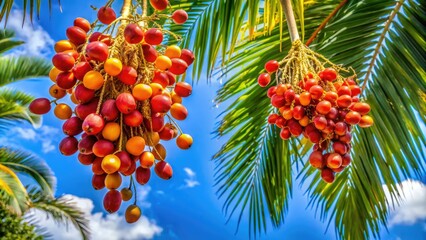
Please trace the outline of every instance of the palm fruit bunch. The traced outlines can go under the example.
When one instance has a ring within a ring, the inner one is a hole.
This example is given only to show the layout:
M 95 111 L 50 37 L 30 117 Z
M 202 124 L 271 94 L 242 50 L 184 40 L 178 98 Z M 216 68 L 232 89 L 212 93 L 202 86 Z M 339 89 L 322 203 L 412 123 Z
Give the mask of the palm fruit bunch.
M 350 71 L 332 63 L 324 57 L 312 51 L 297 40 L 293 45 L 288 55 L 280 62 L 274 60 L 268 61 L 265 65 L 266 72 L 259 75 L 258 84 L 262 87 L 270 86 L 272 75 L 275 74 L 276 85 L 269 88 L 267 94 L 276 112 L 269 115 L 267 122 L 280 128 L 280 137 L 285 140 L 302 137 L 307 139 L 313 144 L 313 151 L 308 158 L 311 166 L 320 170 L 322 179 L 329 184 L 335 180 L 335 174 L 344 170 L 351 162 L 350 152 L 351 148 L 352 131 L 355 126 L 365 128 L 373 125 L 373 120 L 369 115 L 370 105 L 360 100 L 361 88 L 356 81 L 356 76 L 343 77 L 342 75 L 348 75 Z
M 185 73 L 194 60 L 193 52 L 175 45 L 162 45 L 165 34 L 180 41 L 180 37 L 161 27 L 170 21 L 181 25 L 189 18 L 185 10 L 177 10 L 170 15 L 159 12 L 168 9 L 168 0 L 150 1 L 155 11 L 147 17 L 147 4 L 133 5 L 131 1 L 126 0 L 119 18 L 111 7 L 112 1 L 97 10 L 97 20 L 92 23 L 83 18 L 76 18 L 73 25 L 66 30 L 67 39 L 59 41 L 54 45 L 56 53 L 52 59 L 53 67 L 49 75 L 54 83 L 48 92 L 53 99 L 41 98 L 34 100 L 29 107 L 31 112 L 38 114 L 47 114 L 53 104 L 55 117 L 65 121 L 62 128 L 66 137 L 59 143 L 59 151 L 67 157 L 78 152 L 78 160 L 84 165 L 90 166 L 93 172 L 92 185 L 97 191 L 106 187 L 108 191 L 104 198 L 104 208 L 111 213 L 118 211 L 123 201 L 129 201 L 136 191 L 136 182 L 144 186 L 150 180 L 152 167 L 158 177 L 166 180 L 171 178 L 173 173 L 171 165 L 166 160 L 166 149 L 160 142 L 175 139 L 177 146 L 182 149 L 189 149 L 194 141 L 191 136 L 182 132 L 175 120 L 181 121 L 187 119 L 188 111 L 182 103 L 182 99 L 191 95 L 192 91 L 191 85 L 182 81 L 177 82 L 177 78 Z M 126 220 L 130 223 L 137 221 L 142 213 L 135 202 L 126 209 Z M 64 102 L 59 103 L 67 94 L 75 105 L 74 109 Z M 130 175 L 130 186 L 121 188 L 122 178 Z M 142 7 L 142 14 L 137 13 Z

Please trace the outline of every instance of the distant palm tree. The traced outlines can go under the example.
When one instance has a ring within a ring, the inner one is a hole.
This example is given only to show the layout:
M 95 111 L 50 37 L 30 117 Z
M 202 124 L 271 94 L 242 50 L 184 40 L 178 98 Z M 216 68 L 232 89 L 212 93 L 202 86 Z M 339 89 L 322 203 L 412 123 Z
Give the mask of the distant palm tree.
M 296 177 L 304 184 L 312 208 L 317 210 L 322 220 L 335 221 L 336 235 L 344 239 L 366 239 L 378 236 L 381 226 L 386 226 L 390 206 L 397 204 L 402 194 L 395 186 L 406 178 L 420 179 L 425 173 L 425 152 L 426 133 L 421 129 L 426 117 L 426 2 L 422 0 L 292 0 L 302 41 L 310 43 L 310 48 L 326 56 L 334 63 L 354 67 L 362 84 L 366 83 L 365 98 L 372 108 L 371 114 L 376 124 L 368 129 L 355 129 L 352 152 L 353 162 L 349 168 L 338 175 L 334 183 L 328 185 L 322 182 L 318 171 L 314 171 L 306 160 L 310 145 L 301 139 L 286 141 L 280 140 L 278 128 L 267 125 L 267 115 L 273 111 L 265 89 L 259 87 L 256 81 L 267 60 L 282 60 L 291 46 L 286 22 L 283 16 L 280 0 L 171 0 L 172 9 L 184 8 L 189 14 L 189 20 L 182 26 L 170 26 L 186 38 L 183 45 L 194 49 L 197 58 L 193 70 L 197 79 L 205 69 L 212 78 L 226 78 L 216 97 L 216 103 L 231 103 L 221 115 L 215 131 L 218 137 L 226 136 L 227 141 L 215 156 L 217 193 L 226 200 L 223 209 L 227 216 L 237 215 L 240 221 L 245 211 L 249 213 L 250 232 L 256 234 L 266 231 L 269 220 L 275 228 L 281 226 L 284 222 Z M 388 186 L 392 199 L 387 198 L 382 185 Z
M 20 217 L 32 209 L 38 209 L 46 213 L 59 223 L 65 223 L 72 222 L 81 233 L 84 240 L 89 237 L 88 223 L 83 214 L 75 204 L 64 198 L 54 198 L 53 194 L 53 190 L 56 184 L 56 180 L 52 172 L 45 162 L 32 154 L 24 151 L 3 146 L 0 146 L 0 192 L 1 204 L 10 211 Z M 7 30 L 0 30 L 0 134 L 6 132 L 10 126 L 25 121 L 34 124 L 39 123 L 40 118 L 30 113 L 28 109 L 28 105 L 33 99 L 33 97 L 21 91 L 9 89 L 5 87 L 8 84 L 21 80 L 43 76 L 47 76 L 51 67 L 49 63 L 43 59 L 31 57 L 2 55 L 7 51 L 24 43 L 23 42 L 14 40 L 14 32 Z M 22 174 L 31 178 L 35 184 L 31 184 L 29 190 L 23 184 L 17 174 Z

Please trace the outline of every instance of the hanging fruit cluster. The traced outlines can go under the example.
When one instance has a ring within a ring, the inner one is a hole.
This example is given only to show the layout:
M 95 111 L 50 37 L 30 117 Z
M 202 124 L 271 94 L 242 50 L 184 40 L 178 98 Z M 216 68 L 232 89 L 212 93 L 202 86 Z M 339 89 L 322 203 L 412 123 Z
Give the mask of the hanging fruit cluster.
M 33 101 L 29 107 L 34 114 L 47 114 L 54 103 L 54 113 L 57 118 L 64 120 L 63 131 L 67 136 L 60 142 L 59 149 L 63 155 L 70 156 L 78 151 L 78 159 L 82 164 L 91 166 L 93 172 L 92 185 L 97 190 L 105 188 L 109 189 L 104 198 L 104 208 L 111 213 L 118 211 L 123 200 L 128 202 L 136 192 L 135 181 L 142 185 L 147 184 L 151 176 L 151 168 L 162 179 L 170 179 L 173 173 L 171 165 L 166 160 L 166 148 L 159 142 L 175 139 L 178 147 L 182 149 L 189 149 L 193 141 L 191 136 L 182 132 L 176 122 L 187 119 L 188 111 L 182 103 L 182 99 L 191 95 L 192 87 L 186 82 L 176 82 L 176 76 L 184 74 L 188 67 L 194 60 L 194 55 L 190 50 L 181 48 L 176 45 L 166 46 L 162 44 L 165 33 L 180 41 L 180 37 L 161 27 L 160 22 L 170 19 L 177 24 L 183 24 L 188 18 L 187 12 L 178 9 L 171 16 L 158 13 L 168 7 L 168 0 L 151 1 L 151 5 L 156 11 L 150 16 L 146 15 L 147 7 L 145 2 L 142 15 L 137 14 L 137 6 L 132 6 L 130 1 L 126 0 L 122 10 L 122 16 L 117 17 L 109 2 L 98 10 L 97 20 L 92 24 L 84 18 L 76 18 L 73 25 L 66 30 L 67 40 L 58 41 L 55 45 L 56 54 L 52 59 L 53 67 L 50 73 L 50 79 L 55 83 L 48 92 L 55 99 L 40 98 Z M 129 206 L 126 211 L 126 220 L 130 223 L 137 221 L 141 213 L 135 196 L 134 204 Z M 68 94 L 76 105 L 74 110 L 65 103 L 58 103 Z M 117 190 L 122 186 L 122 176 L 130 176 L 130 186 Z M 95 31 L 94 27 L 100 24 L 103 30 Z
M 266 73 L 262 73 L 258 78 L 258 84 L 262 87 L 268 86 L 271 81 L 271 74 L 276 74 L 277 85 L 269 88 L 267 94 L 272 104 L 278 111 L 268 116 L 268 124 L 274 124 L 281 129 L 280 137 L 285 140 L 302 135 L 315 145 L 309 159 L 311 166 L 320 170 L 322 179 L 329 184 L 335 180 L 335 174 L 344 170 L 351 162 L 350 152 L 353 127 L 357 125 L 363 128 L 373 126 L 373 119 L 367 115 L 370 110 L 369 104 L 360 101 L 361 88 L 357 84 L 354 77 L 343 78 L 340 74 L 349 72 L 333 64 L 323 57 L 302 45 L 300 41 L 296 41 L 287 57 L 281 62 L 273 60 L 269 61 L 265 64 Z M 324 68 L 323 61 L 332 67 Z

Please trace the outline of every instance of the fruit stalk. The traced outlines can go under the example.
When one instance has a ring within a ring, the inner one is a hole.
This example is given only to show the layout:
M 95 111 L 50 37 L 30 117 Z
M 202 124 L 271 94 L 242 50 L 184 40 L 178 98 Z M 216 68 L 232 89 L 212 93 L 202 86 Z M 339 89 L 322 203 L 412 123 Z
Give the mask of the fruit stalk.
M 123 18 L 127 18 L 130 12 L 131 0 L 124 0 L 123 3 L 122 7 L 121 12 Z
M 293 42 L 300 39 L 298 32 L 297 26 L 294 15 L 291 3 L 291 0 L 280 0 L 281 4 L 283 8 L 284 13 L 286 17 L 288 27 L 290 35 L 291 41 Z

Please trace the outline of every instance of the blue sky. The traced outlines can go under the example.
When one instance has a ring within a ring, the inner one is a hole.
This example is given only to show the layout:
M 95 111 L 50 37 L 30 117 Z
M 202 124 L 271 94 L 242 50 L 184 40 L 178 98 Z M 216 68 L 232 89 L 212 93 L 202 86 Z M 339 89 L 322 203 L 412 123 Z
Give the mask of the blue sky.
M 143 209 L 144 218 L 136 225 L 127 225 L 124 221 L 122 215 L 126 205 L 122 206 L 118 215 L 108 216 L 102 208 L 102 200 L 106 190 L 96 191 L 91 188 L 91 169 L 81 165 L 75 157 L 63 157 L 56 148 L 62 137 L 61 122 L 50 113 L 44 117 L 43 126 L 37 130 L 25 124 L 12 128 L 6 136 L 0 136 L 0 142 L 23 147 L 45 159 L 55 173 L 58 180 L 57 196 L 67 195 L 75 200 L 85 209 L 96 224 L 92 225 L 96 239 L 118 239 L 118 235 L 125 239 L 146 238 L 163 239 L 248 239 L 247 215 L 241 223 L 239 232 L 235 235 L 236 216 L 227 224 L 221 209 L 223 201 L 217 199 L 213 185 L 214 164 L 210 158 L 227 139 L 215 140 L 211 134 L 219 113 L 224 110 L 224 105 L 216 106 L 213 102 L 216 91 L 222 83 L 214 79 L 209 85 L 204 76 L 194 88 L 193 95 L 183 101 L 190 113 L 188 119 L 180 123 L 180 127 L 186 132 L 192 135 L 195 141 L 191 149 L 187 151 L 178 150 L 173 142 L 166 144 L 168 151 L 168 161 L 173 165 L 174 177 L 168 181 L 161 180 L 154 176 L 147 187 L 139 187 L 140 203 Z M 43 11 L 41 18 L 32 25 L 28 23 L 21 29 L 22 10 L 19 5 L 13 10 L 9 24 L 27 44 L 12 54 L 31 54 L 48 58 L 52 57 L 54 41 L 65 39 L 65 31 L 76 17 L 84 17 L 91 21 L 95 20 L 96 14 L 90 7 L 91 4 L 99 7 L 101 1 L 89 1 L 76 0 L 62 2 L 63 13 L 59 13 L 58 7 L 55 3 L 50 16 L 47 11 Z M 406 203 L 393 211 L 390 217 L 391 225 L 389 233 L 382 229 L 382 239 L 426 239 L 426 187 L 422 182 L 404 182 L 408 195 Z M 320 222 L 311 209 L 306 209 L 307 197 L 303 195 L 304 189 L 300 189 L 296 183 L 285 224 L 275 231 L 270 227 L 267 235 L 263 235 L 260 239 L 335 239 L 333 223 L 326 233 L 327 224 Z M 38 97 L 47 96 L 51 82 L 46 78 L 18 83 L 11 86 L 28 92 Z M 71 230 L 65 234 L 49 220 L 45 222 L 58 239 L 75 239 L 75 231 Z

